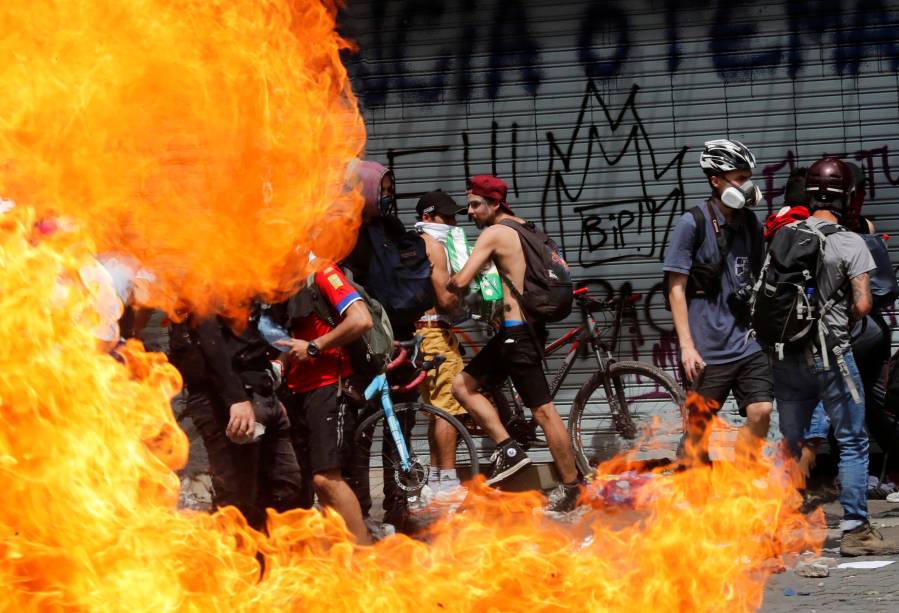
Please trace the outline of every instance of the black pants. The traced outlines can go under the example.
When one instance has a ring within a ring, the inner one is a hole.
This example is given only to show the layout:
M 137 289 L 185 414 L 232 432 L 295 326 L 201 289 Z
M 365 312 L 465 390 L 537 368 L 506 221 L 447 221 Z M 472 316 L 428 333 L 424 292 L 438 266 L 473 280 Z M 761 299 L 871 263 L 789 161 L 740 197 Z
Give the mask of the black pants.
M 188 390 L 187 412 L 202 437 L 208 456 L 214 491 L 213 503 L 216 508 L 232 505 L 239 509 L 253 528 L 263 529 L 265 521 L 265 509 L 270 507 L 277 511 L 285 511 L 299 506 L 300 488 L 300 471 L 290 439 L 290 423 L 282 413 L 276 397 L 254 394 L 252 402 L 256 420 L 267 429 L 259 442 L 239 445 L 230 441 L 224 433 L 230 418 L 230 407 L 212 390 Z
M 890 358 L 891 346 L 891 335 L 889 327 L 880 312 L 869 316 L 863 329 L 857 325 L 852 346 L 853 352 L 864 388 L 866 407 L 866 422 L 870 435 L 884 452 L 899 451 L 899 430 L 895 414 L 890 412 L 891 407 L 885 407 L 881 399 L 874 392 L 875 386 L 881 378 L 884 366 Z

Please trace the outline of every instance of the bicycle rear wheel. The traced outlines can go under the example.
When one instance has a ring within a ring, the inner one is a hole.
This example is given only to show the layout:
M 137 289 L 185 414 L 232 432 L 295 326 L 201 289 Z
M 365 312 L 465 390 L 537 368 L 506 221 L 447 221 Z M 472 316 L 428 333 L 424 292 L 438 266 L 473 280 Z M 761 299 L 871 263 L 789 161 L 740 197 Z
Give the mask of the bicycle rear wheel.
M 477 449 L 469 433 L 460 421 L 448 413 L 434 406 L 417 403 L 396 403 L 394 409 L 401 426 L 405 443 L 410 455 L 410 470 L 403 470 L 395 444 L 386 426 L 386 420 L 382 411 L 371 414 L 360 423 L 355 432 L 351 474 L 348 481 L 359 499 L 364 515 L 400 527 L 410 499 L 418 497 L 434 469 L 428 432 L 429 425 L 432 421 L 445 423 L 445 430 L 456 434 L 455 467 L 460 480 L 466 481 L 479 472 Z
M 631 361 L 620 361 L 612 364 L 606 372 L 597 372 L 579 390 L 571 409 L 568 427 L 578 466 L 584 475 L 591 475 L 600 463 L 622 453 L 629 453 L 634 467 L 659 465 L 676 460 L 685 425 L 685 395 L 682 389 L 670 375 L 652 365 Z M 613 403 L 609 402 L 606 384 L 611 391 Z M 617 404 L 618 410 L 612 411 Z

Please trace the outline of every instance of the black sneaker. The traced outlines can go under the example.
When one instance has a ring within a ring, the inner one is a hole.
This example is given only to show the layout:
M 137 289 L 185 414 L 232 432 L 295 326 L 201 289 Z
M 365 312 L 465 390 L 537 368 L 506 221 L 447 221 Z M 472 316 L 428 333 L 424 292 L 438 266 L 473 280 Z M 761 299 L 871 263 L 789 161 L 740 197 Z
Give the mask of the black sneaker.
M 571 485 L 561 484 L 550 493 L 547 504 L 544 511 L 551 513 L 567 513 L 575 509 L 581 492 L 579 482 Z
M 487 474 L 486 484 L 491 486 L 504 480 L 529 465 L 532 461 L 517 444 L 513 442 L 502 447 L 496 449 L 491 456 L 491 467 Z

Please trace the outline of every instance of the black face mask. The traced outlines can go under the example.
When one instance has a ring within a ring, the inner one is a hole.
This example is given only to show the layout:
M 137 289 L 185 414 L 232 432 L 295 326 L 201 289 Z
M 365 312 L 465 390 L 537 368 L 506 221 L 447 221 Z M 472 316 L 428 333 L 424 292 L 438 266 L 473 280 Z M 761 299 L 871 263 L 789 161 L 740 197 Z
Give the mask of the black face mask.
M 379 215 L 384 216 L 395 215 L 397 208 L 395 196 L 382 196 L 378 202 L 378 207 Z

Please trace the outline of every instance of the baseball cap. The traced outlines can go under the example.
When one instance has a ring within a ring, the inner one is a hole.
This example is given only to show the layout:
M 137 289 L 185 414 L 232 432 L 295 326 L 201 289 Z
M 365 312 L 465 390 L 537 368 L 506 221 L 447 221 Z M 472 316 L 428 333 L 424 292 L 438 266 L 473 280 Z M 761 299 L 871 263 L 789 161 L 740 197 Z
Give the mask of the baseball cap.
M 497 177 L 489 175 L 478 175 L 468 179 L 468 189 L 471 194 L 499 202 L 504 207 L 511 210 L 506 200 L 508 189 L 507 184 L 501 179 Z
M 438 189 L 424 194 L 419 200 L 416 206 L 416 213 L 419 218 L 426 213 L 430 215 L 438 214 L 445 215 L 452 215 L 463 214 L 468 210 L 464 207 L 460 207 L 450 195 Z

